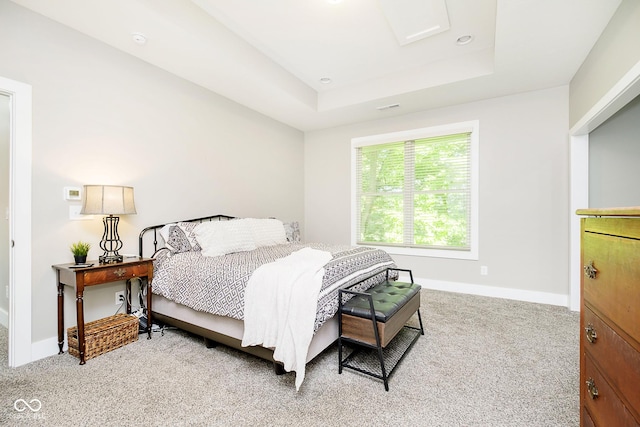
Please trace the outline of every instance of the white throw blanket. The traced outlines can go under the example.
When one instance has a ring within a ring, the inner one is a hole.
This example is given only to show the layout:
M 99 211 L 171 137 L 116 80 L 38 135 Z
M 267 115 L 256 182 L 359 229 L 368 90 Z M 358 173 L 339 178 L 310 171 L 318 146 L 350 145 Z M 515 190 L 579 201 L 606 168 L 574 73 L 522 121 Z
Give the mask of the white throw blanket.
M 256 269 L 248 281 L 245 293 L 243 346 L 260 345 L 274 349 L 274 359 L 283 363 L 285 371 L 296 371 L 296 387 L 298 391 L 304 379 L 307 353 L 312 338 L 319 294 L 324 273 L 324 265 L 333 258 L 329 252 L 308 248 L 304 248 L 276 261 L 263 265 Z

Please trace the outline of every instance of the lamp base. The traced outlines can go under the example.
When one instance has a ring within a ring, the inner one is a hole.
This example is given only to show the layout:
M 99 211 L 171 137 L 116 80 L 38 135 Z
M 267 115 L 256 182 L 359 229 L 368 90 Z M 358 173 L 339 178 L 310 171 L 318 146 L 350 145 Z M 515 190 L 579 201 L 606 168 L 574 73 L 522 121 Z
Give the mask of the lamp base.
M 102 264 L 110 264 L 123 262 L 123 256 L 121 255 L 101 255 L 103 256 L 99 256 L 99 263 Z

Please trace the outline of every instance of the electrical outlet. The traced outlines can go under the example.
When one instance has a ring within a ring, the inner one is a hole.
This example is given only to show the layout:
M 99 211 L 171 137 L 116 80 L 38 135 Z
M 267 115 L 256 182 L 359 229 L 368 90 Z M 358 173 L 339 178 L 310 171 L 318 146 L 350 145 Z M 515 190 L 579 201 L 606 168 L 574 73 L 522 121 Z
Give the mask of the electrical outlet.
M 480 270 L 480 274 L 483 275 L 488 275 L 488 266 L 481 266 Z
M 115 293 L 115 305 L 118 305 L 122 304 L 125 300 L 125 291 L 118 291 L 116 292 Z

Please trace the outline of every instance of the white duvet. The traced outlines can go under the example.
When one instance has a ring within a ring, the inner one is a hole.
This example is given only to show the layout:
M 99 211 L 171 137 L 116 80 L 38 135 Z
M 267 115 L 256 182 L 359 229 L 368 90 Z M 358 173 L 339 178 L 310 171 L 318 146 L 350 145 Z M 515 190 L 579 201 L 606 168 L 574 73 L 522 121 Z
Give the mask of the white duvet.
M 307 354 L 313 334 L 319 292 L 321 287 L 325 264 L 331 260 L 332 255 L 328 252 L 310 248 L 304 248 L 274 262 L 262 265 L 254 271 L 247 284 L 244 305 L 244 331 L 242 346 L 260 345 L 274 349 L 274 359 L 282 363 L 286 371 L 296 371 L 296 387 L 298 391 L 304 379 Z

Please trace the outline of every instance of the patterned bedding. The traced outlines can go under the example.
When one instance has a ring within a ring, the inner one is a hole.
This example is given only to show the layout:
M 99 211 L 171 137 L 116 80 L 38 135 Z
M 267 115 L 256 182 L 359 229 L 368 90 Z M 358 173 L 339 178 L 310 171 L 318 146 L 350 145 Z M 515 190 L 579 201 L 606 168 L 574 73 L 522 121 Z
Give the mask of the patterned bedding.
M 383 280 L 387 267 L 395 267 L 393 261 L 387 253 L 381 250 L 365 247 L 356 247 L 316 244 L 289 243 L 263 247 L 250 251 L 240 252 L 214 257 L 203 256 L 200 251 L 190 251 L 172 254 L 168 249 L 157 252 L 154 266 L 153 293 L 157 294 L 193 309 L 210 313 L 242 320 L 244 316 L 244 293 L 246 285 L 253 271 L 261 265 L 289 255 L 294 252 L 306 247 L 327 251 L 333 255 L 326 267 L 318 302 L 314 331 L 336 314 L 338 308 L 337 293 L 338 288 L 355 283 L 370 277 L 354 290 L 365 290 Z

